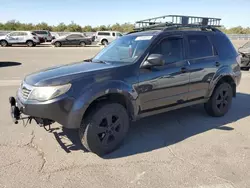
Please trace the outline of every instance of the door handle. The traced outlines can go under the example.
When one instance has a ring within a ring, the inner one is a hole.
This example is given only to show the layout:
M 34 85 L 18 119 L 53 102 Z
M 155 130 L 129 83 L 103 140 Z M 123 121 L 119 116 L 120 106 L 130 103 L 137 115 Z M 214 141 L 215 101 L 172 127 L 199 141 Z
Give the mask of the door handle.
M 216 67 L 219 67 L 220 65 L 219 61 L 218 63 L 217 61 L 215 64 Z
M 181 70 L 182 73 L 184 73 L 188 72 L 188 69 L 186 67 L 182 67 Z

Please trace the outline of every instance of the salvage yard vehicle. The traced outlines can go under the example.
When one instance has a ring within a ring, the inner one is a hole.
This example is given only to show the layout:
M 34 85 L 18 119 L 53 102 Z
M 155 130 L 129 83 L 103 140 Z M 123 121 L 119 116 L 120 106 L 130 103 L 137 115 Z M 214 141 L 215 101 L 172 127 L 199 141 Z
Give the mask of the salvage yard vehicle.
M 35 33 L 40 37 L 42 37 L 45 42 L 51 42 L 52 40 L 52 36 L 50 32 L 51 31 L 45 30 L 35 30 L 31 32 Z
M 114 31 L 97 31 L 94 38 L 94 41 L 98 43 L 96 44 L 101 44 L 105 46 L 112 42 L 118 38 L 122 36 L 123 36 L 120 32 Z
M 106 47 L 94 57 L 81 62 L 51 68 L 28 75 L 24 78 L 18 91 L 16 97 L 10 97 L 11 115 L 16 124 L 25 114 L 29 120 L 33 119 L 39 124 L 46 127 L 55 122 L 60 123 L 63 127 L 71 129 L 78 129 L 81 142 L 86 149 L 101 156 L 111 152 L 119 147 L 127 134 L 129 129 L 130 123 L 144 117 L 169 111 L 197 104 L 204 104 L 205 112 L 214 117 L 220 117 L 225 115 L 230 109 L 233 97 L 236 97 L 236 88 L 241 81 L 240 57 L 231 42 L 226 35 L 216 28 L 220 26 L 220 18 L 211 18 L 169 15 L 163 18 L 171 18 L 171 22 L 158 21 L 161 17 L 138 21 L 134 31 L 119 38 Z
M 0 45 L 3 47 L 10 46 L 14 44 L 25 44 L 30 47 L 35 46 L 38 44 L 40 44 L 40 40 L 38 36 L 34 33 L 29 31 L 13 31 L 15 32 L 10 32 L 10 33 L 4 36 L 0 36 Z
M 90 38 L 86 38 L 84 35 L 80 34 L 70 34 L 68 35 L 59 37 L 59 38 L 52 40 L 51 44 L 55 46 L 55 47 L 68 46 L 77 46 L 75 45 L 81 46 L 83 47 L 87 45 L 91 45 L 92 42 Z
M 238 51 L 241 55 L 241 63 L 240 65 L 242 70 L 247 70 L 247 72 L 250 68 L 250 41 L 248 41 L 248 42 L 243 45 L 243 46 L 238 49 Z

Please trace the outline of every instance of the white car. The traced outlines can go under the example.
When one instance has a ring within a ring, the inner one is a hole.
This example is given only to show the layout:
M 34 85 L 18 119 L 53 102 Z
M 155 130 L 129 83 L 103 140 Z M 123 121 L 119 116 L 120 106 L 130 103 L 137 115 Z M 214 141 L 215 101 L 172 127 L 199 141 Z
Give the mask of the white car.
M 0 45 L 4 47 L 6 46 L 10 46 L 14 44 L 25 44 L 30 47 L 35 46 L 40 43 L 39 37 L 34 33 L 29 31 L 14 31 L 4 36 L 0 36 Z
M 116 39 L 124 35 L 121 34 L 121 32 L 113 31 L 97 31 L 95 35 L 95 37 L 94 41 L 98 43 L 99 44 L 105 45 L 105 46 L 107 45 Z

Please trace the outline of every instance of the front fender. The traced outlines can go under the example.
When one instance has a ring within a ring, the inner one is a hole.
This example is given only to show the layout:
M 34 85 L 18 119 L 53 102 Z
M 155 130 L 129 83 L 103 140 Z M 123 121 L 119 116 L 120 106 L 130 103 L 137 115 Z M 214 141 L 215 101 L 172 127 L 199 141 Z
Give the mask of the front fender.
M 68 127 L 73 128 L 79 128 L 81 123 L 82 118 L 91 103 L 100 97 L 103 96 L 110 94 L 120 94 L 126 97 L 127 101 L 131 104 L 128 105 L 130 106 L 132 111 L 132 115 L 133 115 L 138 112 L 138 111 L 136 103 L 136 99 L 138 98 L 138 94 L 136 92 L 132 87 L 125 83 L 121 81 L 109 81 L 105 83 L 95 83 L 86 88 L 83 89 L 81 93 L 82 93 L 75 101 L 71 110 L 68 120 Z

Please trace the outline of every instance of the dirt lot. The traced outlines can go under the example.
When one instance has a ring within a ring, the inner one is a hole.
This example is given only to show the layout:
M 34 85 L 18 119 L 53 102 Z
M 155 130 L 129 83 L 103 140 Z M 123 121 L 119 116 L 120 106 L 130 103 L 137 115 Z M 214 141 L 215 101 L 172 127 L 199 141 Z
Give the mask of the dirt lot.
M 34 122 L 25 126 L 13 124 L 9 114 L 8 96 L 15 94 L 19 84 L 25 75 L 31 72 L 55 65 L 78 61 L 94 55 L 101 49 L 97 47 L 79 48 L 54 48 L 40 47 L 34 48 L 14 47 L 12 48 L 0 48 L 0 108 L 1 114 L 0 121 L 0 188 L 33 187 L 91 187 L 96 188 L 111 187 L 148 187 L 203 188 L 250 188 L 250 182 L 250 133 L 250 89 L 249 85 L 250 79 L 250 72 L 243 72 L 243 77 L 236 97 L 233 101 L 233 107 L 225 117 L 219 118 L 211 118 L 204 111 L 202 105 L 187 108 L 147 118 L 132 124 L 128 138 L 120 149 L 102 159 L 91 153 L 85 152 L 81 146 L 76 131 L 63 130 L 58 124 L 53 124 L 53 131 L 49 132 L 39 127 Z M 235 46 L 241 45 L 243 41 L 235 42 Z

